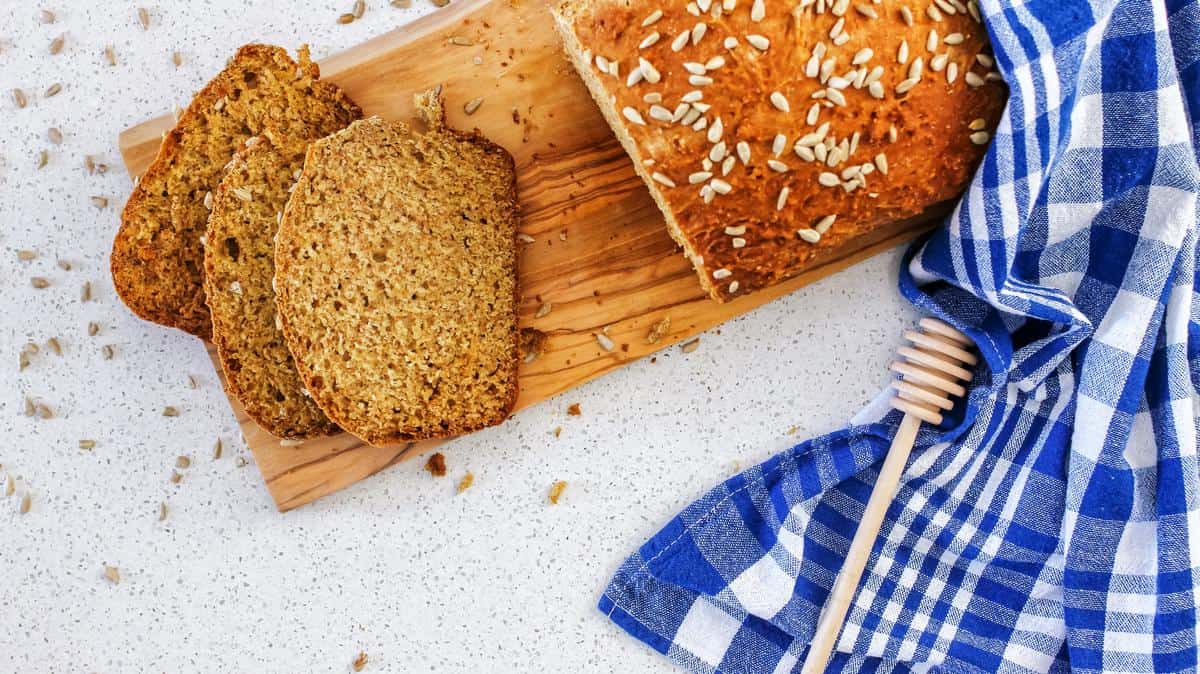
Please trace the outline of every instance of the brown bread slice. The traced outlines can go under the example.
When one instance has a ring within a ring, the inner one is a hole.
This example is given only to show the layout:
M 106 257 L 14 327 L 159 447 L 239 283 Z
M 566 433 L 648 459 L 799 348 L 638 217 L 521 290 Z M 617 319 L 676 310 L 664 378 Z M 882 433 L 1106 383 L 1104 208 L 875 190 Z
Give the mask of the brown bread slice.
M 203 292 L 203 253 L 201 243 L 209 213 L 206 198 L 219 184 L 225 166 L 247 139 L 270 129 L 279 135 L 315 139 L 336 131 L 361 116 L 361 110 L 334 85 L 319 81 L 319 67 L 309 60 L 307 48 L 300 48 L 298 65 L 281 47 L 248 44 L 240 49 L 224 70 L 199 92 L 164 139 L 155 160 L 138 181 L 124 209 L 111 254 L 111 270 L 118 295 L 133 312 L 144 319 L 184 330 L 207 340 L 212 332 Z
M 285 210 L 276 245 L 276 293 L 283 331 L 305 385 L 324 412 L 342 428 L 374 445 L 421 438 L 446 437 L 502 422 L 512 410 L 517 394 L 518 334 L 516 316 L 516 231 L 518 218 L 514 163 L 509 153 L 480 135 L 445 128 L 440 95 L 434 90 L 417 98 L 428 128 L 423 134 L 403 123 L 366 119 L 309 146 L 303 172 Z
M 281 438 L 298 439 L 333 434 L 338 430 L 306 393 L 278 325 L 272 281 L 274 274 L 274 238 L 278 225 L 277 218 L 287 202 L 289 190 L 302 168 L 307 144 L 298 140 L 280 142 L 269 134 L 249 139 L 245 148 L 236 155 L 214 195 L 204 248 L 205 292 L 212 319 L 213 337 L 224 372 L 227 391 L 239 400 L 250 417 L 270 433 Z

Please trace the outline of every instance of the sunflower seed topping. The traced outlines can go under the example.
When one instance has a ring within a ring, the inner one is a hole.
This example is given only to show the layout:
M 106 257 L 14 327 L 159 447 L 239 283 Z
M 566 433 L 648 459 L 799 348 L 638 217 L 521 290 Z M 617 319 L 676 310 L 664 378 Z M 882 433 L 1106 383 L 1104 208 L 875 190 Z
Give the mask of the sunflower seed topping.
M 984 83 L 984 79 L 977 74 L 969 70 L 964 76 L 964 79 L 967 84 L 972 87 L 981 87 Z
M 806 228 L 797 230 L 797 235 L 803 240 L 811 244 L 815 244 L 820 240 L 821 234 L 813 229 Z
M 821 172 L 818 177 L 818 181 L 820 185 L 828 187 L 834 187 L 840 185 L 840 180 L 838 176 L 831 172 Z
M 687 44 L 690 37 L 690 33 L 688 30 L 684 30 L 671 42 L 671 50 L 674 52 L 680 52 Z
M 714 279 L 719 280 L 727 278 L 731 276 L 732 272 L 729 270 L 724 268 L 720 268 L 713 271 L 712 276 Z
M 659 32 L 655 31 L 645 37 L 639 44 L 639 49 L 645 49 L 650 47 L 657 43 L 661 36 Z
M 661 19 L 663 15 L 662 9 L 657 9 L 652 12 L 642 21 L 641 26 L 644 27 L 649 27 Z
M 750 34 L 745 36 L 747 41 L 756 49 L 760 51 L 767 51 L 770 45 L 768 38 L 757 34 Z
M 837 217 L 835 214 L 825 216 L 814 225 L 813 229 L 819 234 L 823 234 L 829 230 L 835 222 Z
M 663 174 L 658 172 L 654 172 L 651 176 L 654 181 L 668 187 L 675 187 L 676 185 L 671 179 Z
M 645 125 L 645 122 L 641 114 L 634 108 L 627 106 L 622 109 L 622 114 L 629 122 L 639 125 Z
M 977 145 L 984 145 L 988 143 L 990 136 L 987 131 L 977 131 L 969 135 L 971 142 Z

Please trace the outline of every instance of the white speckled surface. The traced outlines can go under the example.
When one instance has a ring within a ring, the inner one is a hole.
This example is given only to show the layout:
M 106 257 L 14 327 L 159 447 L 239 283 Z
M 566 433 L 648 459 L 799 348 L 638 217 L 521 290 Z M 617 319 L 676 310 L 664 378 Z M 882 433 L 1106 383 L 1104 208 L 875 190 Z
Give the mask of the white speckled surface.
M 0 360 L 0 464 L 19 479 L 17 494 L 0 502 L 0 671 L 345 672 L 360 649 L 369 655 L 368 671 L 671 671 L 663 659 L 613 627 L 593 606 L 618 563 L 679 508 L 740 466 L 759 461 L 790 442 L 837 428 L 884 385 L 888 356 L 914 315 L 894 289 L 898 253 L 886 254 L 706 334 L 694 354 L 669 350 L 525 412 L 503 426 L 457 440 L 445 448 L 451 477 L 435 481 L 414 460 L 288 515 L 276 513 L 253 465 L 238 468 L 236 457 L 249 457 L 201 344 L 182 334 L 138 321 L 118 303 L 107 274 L 107 253 L 130 182 L 119 161 L 115 140 L 120 129 L 183 102 L 245 41 L 310 42 L 318 59 L 432 10 L 420 0 L 408 11 L 371 0 L 365 19 L 345 27 L 334 22 L 352 1 L 309 1 L 290 15 L 276 4 L 246 0 L 162 1 L 150 5 L 152 27 L 143 32 L 131 2 L 58 0 L 58 22 L 43 26 L 33 3 L 0 0 Z M 56 418 L 37 421 L 22 415 L 25 395 L 47 401 Z M 18 353 L 31 339 L 44 347 L 27 370 L 18 374 Z M 548 506 L 546 489 L 558 478 L 571 482 L 561 506 Z M 112 168 L 103 176 L 87 175 L 83 155 L 96 154 Z M 168 482 L 177 455 L 194 459 L 179 485 Z M 454 482 L 468 469 L 476 474 L 475 487 L 455 497 Z M 17 109 L 10 91 L 18 86 L 29 95 L 29 107 Z M 47 52 L 52 38 L 66 33 L 65 49 L 55 57 Z M 120 567 L 120 585 L 104 580 L 104 564 Z M 101 52 L 111 42 L 120 64 L 109 68 Z M 225 458 L 210 458 L 215 438 L 225 439 Z M 95 301 L 79 301 L 84 281 L 93 282 Z M 23 491 L 32 492 L 32 511 L 17 513 Z M 64 345 L 60 358 L 43 346 L 56 335 Z M 63 130 L 61 147 L 47 141 L 50 126 Z M 31 288 L 32 276 L 50 278 L 50 289 Z M 107 196 L 109 208 L 96 209 L 90 195 Z M 39 253 L 32 262 L 17 261 L 22 248 Z M 49 150 L 49 165 L 37 171 L 37 154 Z M 88 320 L 102 325 L 99 336 L 86 336 Z M 97 440 L 91 452 L 78 449 L 81 437 Z M 64 86 L 56 98 L 42 95 L 56 81 Z M 582 417 L 565 415 L 571 402 L 581 403 Z M 157 521 L 160 500 L 170 507 L 166 522 Z M 179 406 L 180 417 L 162 417 L 165 405 Z M 102 359 L 104 344 L 116 345 L 115 359 Z

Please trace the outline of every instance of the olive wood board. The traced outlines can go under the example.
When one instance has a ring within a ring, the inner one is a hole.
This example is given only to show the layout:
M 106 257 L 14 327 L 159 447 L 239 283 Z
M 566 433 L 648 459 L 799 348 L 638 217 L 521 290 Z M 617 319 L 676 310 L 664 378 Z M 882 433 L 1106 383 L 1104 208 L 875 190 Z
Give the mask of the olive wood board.
M 519 410 L 678 342 L 919 235 L 948 210 L 943 204 L 918 217 L 892 223 L 826 252 L 818 264 L 780 285 L 719 305 L 702 292 L 690 264 L 668 234 L 659 211 L 562 50 L 546 5 L 540 0 L 458 0 L 443 9 L 321 61 L 322 77 L 339 85 L 370 115 L 403 120 L 413 117 L 412 92 L 443 84 L 450 125 L 466 129 L 475 127 L 511 152 L 516 162 L 521 213 L 520 231 L 535 240 L 520 246 L 520 325 L 543 331 L 547 336 L 541 356 L 520 366 Z M 438 440 L 374 448 L 347 434 L 285 446 L 251 421 L 231 398 L 238 421 L 277 508 L 287 511 L 345 487 L 433 446 Z M 174 123 L 167 114 L 125 130 L 118 140 L 129 175 L 139 176 L 152 161 L 163 135 Z M 669 331 L 653 345 L 646 340 L 651 327 L 669 317 Z M 594 335 L 604 329 L 617 348 L 605 351 Z M 470 116 L 463 105 L 480 96 L 484 103 Z M 534 316 L 542 302 L 553 305 L 547 316 Z

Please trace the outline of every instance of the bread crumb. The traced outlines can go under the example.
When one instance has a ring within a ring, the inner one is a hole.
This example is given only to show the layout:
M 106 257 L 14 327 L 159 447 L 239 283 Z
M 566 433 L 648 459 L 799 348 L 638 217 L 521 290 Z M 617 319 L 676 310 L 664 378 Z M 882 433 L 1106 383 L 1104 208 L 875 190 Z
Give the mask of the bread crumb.
M 562 431 L 562 427 L 558 425 L 553 431 L 554 436 L 557 438 L 561 436 Z
M 105 565 L 104 570 L 104 577 L 110 582 L 115 585 L 120 583 L 120 574 L 118 568 L 110 565 Z
M 457 493 L 460 494 L 472 486 L 474 481 L 474 476 L 472 472 L 468 471 L 461 479 L 457 487 Z
M 539 330 L 532 328 L 522 328 L 519 335 L 520 348 L 523 360 L 526 364 L 532 362 L 541 356 L 545 348 L 546 334 Z
M 548 495 L 550 503 L 554 505 L 557 505 L 568 483 L 560 480 L 554 483 L 551 487 Z
M 568 407 L 567 411 L 568 415 L 573 416 L 579 416 L 582 414 L 580 404 L 578 403 L 573 403 Z
M 796 434 L 798 429 L 796 426 L 793 426 L 788 429 L 787 435 L 792 436 Z
M 446 473 L 445 457 L 442 453 L 438 452 L 430 456 L 425 465 L 425 469 L 434 477 L 444 477 Z

